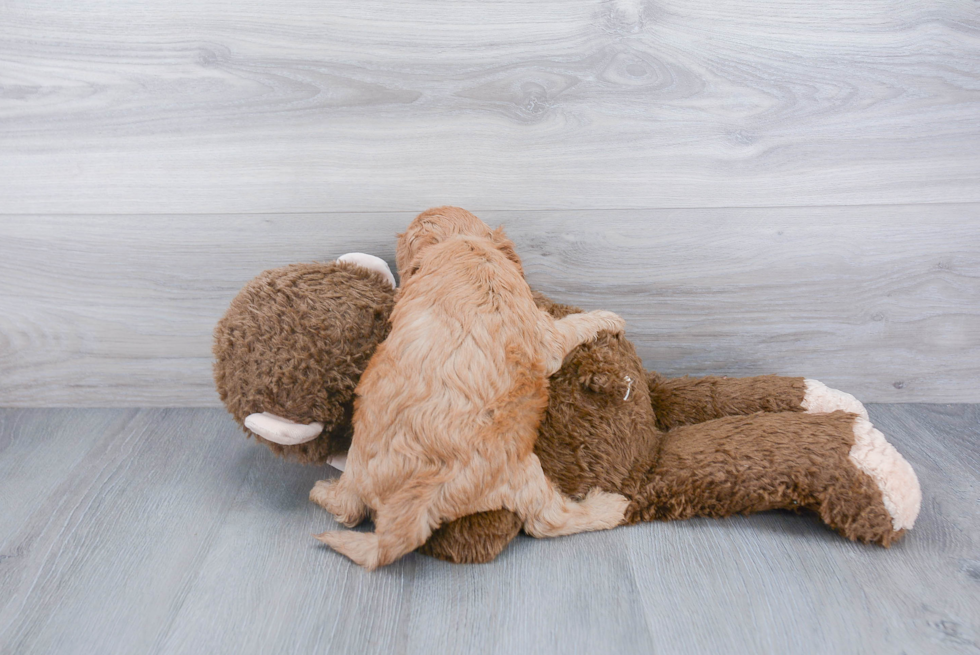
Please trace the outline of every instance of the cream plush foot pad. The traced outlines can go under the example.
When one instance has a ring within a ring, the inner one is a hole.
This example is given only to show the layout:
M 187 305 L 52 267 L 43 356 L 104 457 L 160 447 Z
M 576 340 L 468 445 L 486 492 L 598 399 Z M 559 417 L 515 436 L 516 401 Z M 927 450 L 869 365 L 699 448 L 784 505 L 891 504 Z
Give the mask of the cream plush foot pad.
M 854 424 L 855 442 L 849 453 L 849 457 L 859 469 L 874 479 L 882 494 L 885 507 L 892 518 L 895 531 L 912 528 L 921 506 L 921 489 L 916 475 L 911 466 L 872 424 L 866 418 L 857 418 Z
M 870 418 L 863 404 L 852 395 L 829 387 L 817 380 L 805 379 L 805 396 L 801 405 L 807 413 L 829 413 L 840 410 L 857 414 L 865 419 Z

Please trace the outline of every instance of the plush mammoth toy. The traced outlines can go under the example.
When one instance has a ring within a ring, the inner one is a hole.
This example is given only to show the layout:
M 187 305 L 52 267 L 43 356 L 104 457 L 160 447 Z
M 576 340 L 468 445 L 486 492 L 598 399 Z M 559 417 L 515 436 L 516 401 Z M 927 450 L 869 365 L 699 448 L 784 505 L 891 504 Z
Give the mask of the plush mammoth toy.
M 732 379 L 718 377 L 669 379 L 645 370 L 631 343 L 625 337 L 606 333 L 573 351 L 550 381 L 549 402 L 534 449 L 546 474 L 563 493 L 578 499 L 594 488 L 625 495 L 631 501 L 625 522 L 726 516 L 774 509 L 813 510 L 830 527 L 849 539 L 888 546 L 914 524 L 922 497 L 914 470 L 870 423 L 864 407 L 853 397 L 812 380 L 773 376 Z M 215 329 L 215 381 L 223 402 L 238 423 L 279 455 L 310 463 L 330 463 L 340 468 L 351 437 L 351 418 L 356 385 L 376 346 L 385 339 L 396 292 L 393 277 L 382 260 L 357 253 L 326 264 L 300 264 L 264 272 L 242 290 Z M 519 517 L 503 509 L 460 518 L 438 528 L 419 551 L 452 562 L 490 562 L 522 529 Z M 534 294 L 540 307 L 558 318 L 580 310 Z M 459 208 L 437 208 L 425 213 L 450 222 Z

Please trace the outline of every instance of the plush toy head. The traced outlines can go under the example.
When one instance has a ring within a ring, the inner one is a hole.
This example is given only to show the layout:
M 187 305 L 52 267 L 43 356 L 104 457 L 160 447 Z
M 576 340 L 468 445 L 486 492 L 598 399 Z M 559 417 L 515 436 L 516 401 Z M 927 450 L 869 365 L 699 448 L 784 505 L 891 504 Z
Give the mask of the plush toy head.
M 239 424 L 278 454 L 309 463 L 323 463 L 350 446 L 354 389 L 376 348 L 387 336 L 395 296 L 394 279 L 383 260 L 365 255 L 349 255 L 330 263 L 296 264 L 264 272 L 243 288 L 214 330 L 214 378 L 222 401 Z M 301 424 L 301 437 L 294 434 L 272 440 L 271 436 L 283 419 Z M 259 428 L 256 422 L 265 421 L 273 430 Z

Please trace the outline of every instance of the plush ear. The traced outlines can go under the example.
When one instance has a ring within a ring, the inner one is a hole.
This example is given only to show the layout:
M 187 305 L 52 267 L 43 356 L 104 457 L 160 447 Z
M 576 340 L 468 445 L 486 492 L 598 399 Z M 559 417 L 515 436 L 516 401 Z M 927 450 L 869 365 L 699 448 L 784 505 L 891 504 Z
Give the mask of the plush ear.
M 382 274 L 391 286 L 393 288 L 398 288 L 395 279 L 387 263 L 379 257 L 367 254 L 354 252 L 343 255 L 336 260 L 339 262 L 348 262 L 369 270 L 373 270 Z
M 646 379 L 638 381 L 629 375 L 624 375 L 620 370 L 594 370 L 579 376 L 583 387 L 595 393 L 613 395 L 625 401 L 629 400 L 636 392 L 637 384 L 646 384 Z

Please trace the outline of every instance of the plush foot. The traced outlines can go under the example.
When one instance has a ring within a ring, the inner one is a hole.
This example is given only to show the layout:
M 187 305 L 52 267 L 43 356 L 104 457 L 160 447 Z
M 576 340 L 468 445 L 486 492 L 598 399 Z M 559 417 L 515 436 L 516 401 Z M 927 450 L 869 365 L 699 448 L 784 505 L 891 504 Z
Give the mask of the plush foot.
M 832 478 L 825 478 L 829 483 L 826 487 L 816 486 L 814 502 L 807 504 L 820 514 L 825 522 L 846 537 L 869 543 L 878 543 L 887 547 L 913 526 L 921 504 L 921 492 L 917 478 L 910 465 L 868 420 L 850 413 L 835 412 L 826 416 L 827 421 L 837 421 L 841 418 L 850 418 L 843 426 L 842 436 L 851 444 L 847 450 L 827 460 L 836 460 L 837 473 Z
M 853 395 L 830 388 L 817 380 L 806 379 L 805 384 L 805 395 L 802 406 L 806 412 L 814 414 L 829 413 L 839 410 L 859 415 L 854 424 L 854 444 L 849 454 L 850 460 L 863 472 L 872 478 L 880 491 L 895 531 L 900 532 L 911 528 L 919 511 L 921 503 L 921 492 L 917 478 L 911 466 L 870 422 L 866 408 Z
M 338 522 L 350 528 L 355 527 L 365 520 L 368 514 L 368 508 L 357 498 L 349 494 L 342 492 L 339 480 L 319 480 L 310 492 L 310 500 L 331 513 Z
M 857 414 L 865 419 L 869 418 L 866 410 L 862 403 L 856 399 L 853 395 L 831 388 L 819 381 L 810 379 L 805 379 L 805 395 L 801 405 L 807 413 L 829 413 L 839 410 Z
M 849 459 L 863 472 L 873 479 L 876 485 L 881 492 L 885 507 L 892 521 L 893 528 L 897 533 L 912 528 L 921 506 L 921 489 L 916 475 L 911 466 L 872 424 L 866 418 L 860 417 L 855 420 L 854 427 L 855 442 L 849 453 Z

